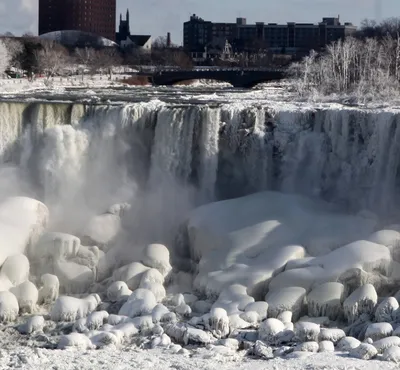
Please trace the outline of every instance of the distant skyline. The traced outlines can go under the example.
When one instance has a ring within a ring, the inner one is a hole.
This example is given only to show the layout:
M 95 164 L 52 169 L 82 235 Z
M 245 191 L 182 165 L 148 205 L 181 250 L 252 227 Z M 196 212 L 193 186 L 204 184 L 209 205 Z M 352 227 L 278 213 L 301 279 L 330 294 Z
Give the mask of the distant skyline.
M 395 16 L 400 16 L 400 0 L 381 0 L 381 8 L 377 8 L 377 0 L 246 0 L 144 0 L 117 0 L 117 27 L 119 22 L 119 14 L 123 12 L 124 18 L 127 7 L 130 11 L 130 26 L 132 34 L 149 34 L 155 37 L 164 35 L 171 31 L 173 43 L 181 44 L 183 23 L 194 13 L 207 20 L 218 22 L 234 22 L 237 17 L 246 17 L 249 24 L 258 21 L 280 23 L 286 23 L 287 21 L 317 23 L 325 16 L 339 16 L 343 22 L 352 22 L 358 26 L 364 18 L 373 19 L 377 16 L 382 19 Z M 18 36 L 26 32 L 37 34 L 38 0 L 0 0 L 0 33 L 11 32 Z

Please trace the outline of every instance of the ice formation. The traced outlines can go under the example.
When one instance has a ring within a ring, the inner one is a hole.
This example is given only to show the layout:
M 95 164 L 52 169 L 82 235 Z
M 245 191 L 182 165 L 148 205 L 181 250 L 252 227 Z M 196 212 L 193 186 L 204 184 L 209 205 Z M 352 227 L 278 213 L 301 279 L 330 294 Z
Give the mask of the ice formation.
M 47 107 L 53 118 L 44 118 L 41 110 L 24 122 L 30 111 L 19 113 L 18 129 L 0 139 L 1 158 L 18 166 L 18 184 L 27 182 L 26 188 L 10 186 L 0 176 L 0 321 L 14 323 L 24 312 L 34 315 L 18 323 L 17 330 L 24 334 L 51 332 L 55 337 L 46 344 L 63 349 L 90 349 L 137 344 L 141 348 L 156 348 L 174 353 L 190 353 L 192 346 L 202 346 L 214 356 L 234 356 L 239 352 L 265 359 L 281 356 L 287 358 L 322 352 L 344 351 L 357 358 L 372 359 L 378 354 L 391 361 L 397 361 L 399 309 L 396 293 L 400 276 L 400 226 L 383 224 L 396 202 L 397 170 L 400 164 L 398 116 L 390 113 L 362 112 L 356 109 L 287 111 L 257 106 L 243 107 L 227 105 L 213 106 L 191 105 L 179 106 L 153 101 L 124 106 L 93 106 Z M 372 345 L 358 340 L 372 339 Z M 395 212 L 390 221 L 398 221 Z

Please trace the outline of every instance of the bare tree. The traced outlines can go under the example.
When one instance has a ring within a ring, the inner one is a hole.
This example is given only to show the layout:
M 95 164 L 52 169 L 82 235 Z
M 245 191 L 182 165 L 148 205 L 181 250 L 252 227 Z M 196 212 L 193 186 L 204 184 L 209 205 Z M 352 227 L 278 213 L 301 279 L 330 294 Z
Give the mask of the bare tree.
M 118 49 L 117 50 L 115 47 L 98 50 L 95 55 L 94 64 L 96 70 L 106 70 L 109 76 L 109 79 L 112 79 L 113 67 L 118 66 L 122 64 L 122 59 Z
M 153 41 L 152 46 L 153 49 L 160 49 L 158 50 L 166 49 L 167 47 L 167 37 L 163 36 L 159 36 Z
M 9 53 L 10 59 L 10 66 L 13 67 L 17 68 L 21 68 L 21 56 L 24 50 L 24 46 L 22 42 L 12 37 L 5 37 L 3 41 L 7 48 Z
M 0 40 L 0 74 L 3 74 L 8 67 L 11 59 L 9 52 L 4 42 L 5 41 Z
M 79 65 L 79 69 L 81 73 L 82 80 L 83 82 L 85 71 L 88 70 L 91 74 L 96 69 L 95 65 L 96 53 L 95 49 L 86 47 L 84 48 L 79 48 L 75 49 L 75 58 L 77 62 Z
M 43 44 L 41 49 L 35 51 L 35 56 L 37 63 L 38 69 L 42 72 L 44 72 L 47 77 L 47 81 L 51 77 L 61 72 L 63 68 L 67 65 L 68 61 L 68 54 L 65 48 L 58 44 L 52 41 Z

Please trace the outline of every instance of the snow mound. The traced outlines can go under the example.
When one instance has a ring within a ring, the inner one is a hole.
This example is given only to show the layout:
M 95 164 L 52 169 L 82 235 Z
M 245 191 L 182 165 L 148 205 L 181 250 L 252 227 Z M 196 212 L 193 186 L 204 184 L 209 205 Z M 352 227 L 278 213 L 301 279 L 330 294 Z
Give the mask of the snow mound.
M 372 315 L 378 300 L 378 297 L 374 286 L 370 284 L 366 284 L 357 289 L 345 300 L 343 305 L 345 317 L 349 323 L 354 323 L 360 315 L 364 313 Z
M 349 356 L 352 357 L 363 360 L 368 360 L 372 359 L 377 356 L 378 352 L 376 348 L 373 345 L 365 343 L 361 343 L 359 346 L 349 351 Z
M 109 313 L 106 311 L 95 311 L 97 312 L 93 312 L 87 316 L 86 321 L 86 325 L 89 330 L 97 330 L 101 328 L 105 323 L 107 323 L 109 317 Z
M 112 278 L 114 282 L 118 281 L 122 281 L 126 283 L 130 290 L 134 291 L 139 288 L 140 283 L 143 275 L 149 268 L 138 262 L 134 262 L 124 266 L 114 271 Z
M 11 294 L 13 293 L 6 291 L 2 291 L 4 292 L 0 292 L 0 322 L 10 322 L 15 321 L 18 315 L 19 309 L 18 301 L 14 294 Z
M 330 341 L 336 344 L 344 338 L 346 337 L 345 333 L 342 329 L 332 328 L 321 328 L 320 331 L 319 337 L 319 341 Z
M 195 288 L 209 296 L 218 295 L 227 285 L 237 283 L 248 287 L 248 293 L 257 298 L 265 294 L 269 282 L 274 275 L 282 270 L 288 261 L 305 257 L 305 251 L 301 246 L 307 246 L 307 252 L 311 255 L 324 255 L 346 244 L 362 238 L 367 238 L 373 231 L 376 221 L 371 218 L 345 215 L 338 212 L 330 205 L 321 201 L 316 201 L 297 195 L 274 192 L 262 192 L 240 198 L 208 204 L 194 210 L 189 217 L 187 227 L 192 258 L 199 262 L 199 271 L 195 281 Z M 319 279 L 319 273 L 324 273 L 324 268 L 314 267 L 307 276 L 307 286 L 311 287 L 314 281 Z M 302 286 L 298 281 L 290 279 L 287 286 Z
M 309 316 L 314 317 L 326 316 L 335 321 L 340 314 L 342 310 L 342 304 L 344 300 L 344 288 L 343 284 L 332 282 L 321 285 L 315 288 L 309 293 L 307 297 L 308 313 Z
M 333 352 L 335 351 L 334 344 L 333 342 L 325 340 L 326 341 L 321 341 L 319 344 L 319 352 Z
M 45 320 L 43 316 L 31 316 L 22 324 L 18 326 L 18 331 L 22 334 L 29 334 L 42 331 L 45 323 Z
M 91 341 L 88 337 L 83 334 L 77 333 L 70 333 L 72 334 L 62 336 L 59 341 L 58 345 L 58 349 L 62 349 L 74 348 L 78 349 L 83 350 L 95 349 L 95 345 L 93 345 Z
M 400 347 L 400 338 L 396 336 L 391 336 L 379 340 L 373 343 L 373 346 L 377 349 L 378 353 L 382 353 L 387 349 L 391 347 Z
M 143 249 L 142 256 L 142 263 L 147 266 L 151 268 L 157 269 L 165 278 L 172 269 L 170 262 L 170 254 L 168 249 L 166 246 L 159 244 L 150 244 Z
M 293 286 L 291 287 L 277 288 L 276 290 L 272 290 L 266 295 L 265 300 L 268 304 L 268 316 L 274 318 L 284 311 L 291 311 L 295 322 L 299 317 L 303 309 L 303 305 L 306 294 L 306 290 L 301 287 Z
M 296 337 L 297 340 L 301 342 L 316 341 L 318 341 L 318 339 L 320 332 L 320 326 L 317 324 L 309 322 L 304 322 L 300 321 L 295 324 L 294 330 Z
M 225 288 L 220 294 L 217 300 L 213 305 L 212 308 L 222 308 L 227 311 L 228 315 L 235 314 L 239 312 L 244 310 L 247 305 L 254 302 L 254 298 L 247 294 L 247 289 L 245 286 L 238 284 L 234 284 Z
M 395 312 L 398 310 L 399 306 L 398 301 L 393 297 L 387 297 L 380 303 L 376 309 L 375 314 L 375 320 L 378 322 L 391 322 L 394 318 L 395 320 Z
M 126 302 L 124 304 L 119 311 L 119 315 L 127 316 L 132 318 L 143 315 L 150 315 L 157 304 L 157 300 L 153 293 L 149 290 L 145 289 L 138 289 L 133 292 Z
M 371 338 L 374 342 L 387 337 L 391 336 L 393 332 L 393 328 L 391 324 L 389 323 L 384 322 L 380 323 L 376 323 L 370 324 L 367 328 L 365 335 L 365 338 Z
M 109 286 L 107 290 L 107 297 L 111 302 L 115 302 L 125 297 L 129 297 L 132 293 L 132 292 L 128 287 L 126 283 L 122 281 L 116 281 Z
M 386 349 L 383 354 L 382 359 L 385 361 L 389 361 L 398 364 L 400 363 L 400 347 L 396 346 L 394 346 Z
M 295 352 L 308 352 L 315 353 L 319 351 L 319 345 L 317 342 L 313 341 L 307 341 L 309 342 L 304 342 L 297 345 L 296 346 L 294 349 Z
M 259 327 L 259 339 L 267 343 L 274 343 L 276 339 L 277 335 L 285 330 L 285 326 L 284 325 L 280 320 L 273 318 L 269 318 L 261 323 Z
M 28 280 L 30 271 L 30 266 L 28 258 L 22 254 L 16 254 L 6 258 L 1 268 L 0 274 L 6 277 L 10 280 L 13 285 L 18 285 Z
M 51 310 L 50 315 L 52 320 L 57 322 L 60 321 L 62 322 L 67 321 L 71 322 L 81 318 L 84 318 L 96 309 L 100 302 L 100 297 L 96 294 L 92 294 L 84 298 L 80 299 L 78 298 L 66 296 L 62 296 L 57 299 Z
M 10 289 L 10 292 L 14 294 L 18 301 L 19 309 L 21 313 L 35 313 L 39 295 L 38 290 L 33 283 L 29 281 L 24 281 L 26 282 L 22 283 L 15 287 Z
M 361 343 L 358 339 L 351 337 L 344 337 L 338 342 L 337 346 L 337 350 L 347 352 L 351 351 L 353 349 L 358 348 Z
M 245 312 L 256 312 L 258 315 L 260 321 L 262 321 L 266 319 L 268 314 L 268 307 L 269 307 L 267 302 L 258 301 L 258 302 L 249 303 L 245 308 Z

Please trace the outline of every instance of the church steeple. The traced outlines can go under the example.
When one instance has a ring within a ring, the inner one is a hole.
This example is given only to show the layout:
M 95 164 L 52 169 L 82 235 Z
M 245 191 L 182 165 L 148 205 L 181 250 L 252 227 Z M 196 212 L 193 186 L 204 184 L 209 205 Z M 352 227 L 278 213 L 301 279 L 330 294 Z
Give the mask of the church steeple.
M 129 9 L 127 9 L 126 16 L 127 29 L 129 34 L 130 34 L 130 16 Z

